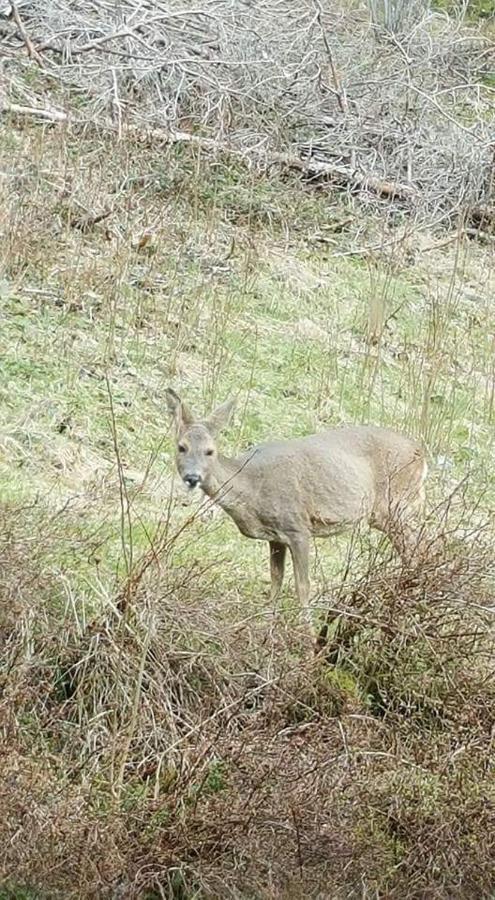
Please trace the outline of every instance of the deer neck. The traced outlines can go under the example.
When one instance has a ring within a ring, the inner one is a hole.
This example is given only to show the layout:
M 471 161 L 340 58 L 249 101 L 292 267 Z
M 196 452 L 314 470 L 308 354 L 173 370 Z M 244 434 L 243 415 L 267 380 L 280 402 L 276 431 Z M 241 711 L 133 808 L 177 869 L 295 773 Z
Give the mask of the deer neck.
M 229 458 L 218 454 L 207 478 L 203 483 L 202 488 L 206 494 L 228 512 L 237 503 L 239 499 L 247 490 L 246 477 L 244 472 L 245 462 L 244 458 Z

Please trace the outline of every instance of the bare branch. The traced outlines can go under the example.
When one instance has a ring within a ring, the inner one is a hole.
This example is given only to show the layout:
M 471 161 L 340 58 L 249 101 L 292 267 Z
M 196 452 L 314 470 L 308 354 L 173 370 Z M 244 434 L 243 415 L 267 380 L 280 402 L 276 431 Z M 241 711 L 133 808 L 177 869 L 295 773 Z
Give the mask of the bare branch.
M 24 25 L 18 9 L 17 3 L 11 2 L 10 6 L 12 17 L 18 28 L 26 47 L 29 56 L 37 62 L 41 66 L 43 66 L 43 60 L 41 54 L 36 49 Z

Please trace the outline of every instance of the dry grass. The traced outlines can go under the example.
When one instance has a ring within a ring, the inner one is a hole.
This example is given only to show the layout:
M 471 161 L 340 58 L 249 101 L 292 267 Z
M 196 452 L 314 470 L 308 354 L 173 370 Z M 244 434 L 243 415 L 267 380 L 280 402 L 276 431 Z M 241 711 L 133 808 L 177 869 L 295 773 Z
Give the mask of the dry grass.
M 493 252 L 446 233 L 443 240 L 362 220 L 351 202 L 303 190 L 298 183 L 263 179 L 182 150 L 167 152 L 106 138 L 20 126 L 12 119 L 0 145 L 6 187 L 2 212 L 2 329 L 0 653 L 0 883 L 5 897 L 282 898 L 489 898 L 495 886 L 493 746 L 495 697 L 493 675 L 494 537 L 491 523 L 494 395 Z M 405 428 L 426 440 L 431 460 L 429 524 L 447 540 L 444 556 L 405 571 L 373 540 L 360 540 L 321 544 L 313 578 L 322 615 L 330 614 L 326 652 L 314 660 L 295 618 L 290 588 L 275 619 L 265 603 L 265 555 L 221 520 L 184 505 L 173 484 L 162 392 L 170 379 L 202 406 L 233 391 L 246 403 L 231 443 L 246 443 L 273 433 L 303 433 L 329 423 L 368 420 Z M 362 236 L 364 226 L 380 249 L 364 258 L 346 255 L 350 238 Z M 112 208 L 107 218 L 80 229 L 82 212 Z M 330 246 L 316 239 L 347 217 L 350 222 Z
M 24 604 L 6 606 L 2 626 L 2 826 L 2 879 L 53 896 L 281 897 L 328 896 L 328 884 L 335 885 L 330 896 L 488 897 L 495 877 L 493 758 L 494 697 L 492 612 L 493 548 L 480 546 L 480 536 L 437 564 L 404 573 L 370 560 L 370 571 L 338 599 L 338 639 L 329 643 L 326 658 L 312 659 L 295 627 L 234 614 L 228 598 L 213 600 L 215 572 L 180 571 L 168 564 L 171 536 L 161 548 L 159 573 L 154 565 L 132 586 L 125 613 L 100 612 L 83 629 L 78 612 L 69 605 L 55 616 L 51 606 L 52 586 L 37 579 L 36 542 L 29 544 L 32 572 L 25 571 L 26 546 L 11 533 L 10 550 L 2 559 L 5 589 L 24 594 Z M 36 614 L 25 602 L 36 589 Z

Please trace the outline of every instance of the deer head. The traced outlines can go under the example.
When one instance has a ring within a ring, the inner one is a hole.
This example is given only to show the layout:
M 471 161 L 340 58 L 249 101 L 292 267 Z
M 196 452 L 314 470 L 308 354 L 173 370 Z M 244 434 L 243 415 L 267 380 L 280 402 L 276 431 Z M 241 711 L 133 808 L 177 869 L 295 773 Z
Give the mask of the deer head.
M 235 404 L 235 400 L 230 400 L 220 406 L 211 414 L 207 420 L 197 420 L 175 392 L 169 388 L 166 393 L 168 410 L 174 422 L 176 434 L 176 461 L 177 469 L 183 481 L 190 490 L 207 484 L 216 461 L 217 453 L 215 439 L 220 430 L 228 424 Z

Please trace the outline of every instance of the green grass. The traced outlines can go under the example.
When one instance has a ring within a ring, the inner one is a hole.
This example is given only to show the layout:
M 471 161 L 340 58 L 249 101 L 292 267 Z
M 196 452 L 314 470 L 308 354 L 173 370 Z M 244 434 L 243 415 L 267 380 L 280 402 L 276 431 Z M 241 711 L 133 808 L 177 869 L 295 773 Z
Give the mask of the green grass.
M 468 21 L 475 22 L 479 20 L 490 19 L 495 17 L 495 3 L 491 0 L 469 0 L 466 10 Z M 434 7 L 445 10 L 451 14 L 456 12 L 460 5 L 456 0 L 434 0 Z
M 35 889 L 31 889 L 23 886 L 10 885 L 12 886 L 6 887 L 0 886 L 0 900 L 42 900 L 46 896 Z
M 1 295 L 0 372 L 2 454 L 0 464 L 0 489 L 3 500 L 34 499 L 52 509 L 91 497 L 91 509 L 85 511 L 85 528 L 105 521 L 99 573 L 112 580 L 120 547 L 120 505 L 115 440 L 131 502 L 135 551 L 146 547 L 146 538 L 170 497 L 173 468 L 171 438 L 163 391 L 172 382 L 199 412 L 232 393 L 239 397 L 239 414 L 225 446 L 233 449 L 273 436 L 294 436 L 337 424 L 366 421 L 406 429 L 425 440 L 432 459 L 431 496 L 434 504 L 472 469 L 469 495 L 488 511 L 495 495 L 488 474 L 493 451 L 494 396 L 492 276 L 489 253 L 467 245 L 427 253 L 414 265 L 392 266 L 387 251 L 371 260 L 345 256 L 346 237 L 330 253 L 308 239 L 308 222 L 318 226 L 336 214 L 336 198 L 300 192 L 295 182 L 242 181 L 242 171 L 217 167 L 196 179 L 194 159 L 179 151 L 165 162 L 153 153 L 110 158 L 106 147 L 60 139 L 54 132 L 8 132 L 4 143 L 5 165 L 13 172 L 31 160 L 23 213 L 14 202 L 3 211 L 12 251 L 4 260 Z M 202 553 L 215 557 L 218 547 L 258 583 L 262 551 L 242 539 L 228 521 L 211 527 L 192 525 Z M 114 203 L 115 215 L 85 235 L 68 225 L 68 209 L 79 208 L 74 197 L 87 208 Z M 322 550 L 333 572 L 338 564 L 328 542 Z M 59 173 L 62 162 L 72 191 L 69 200 Z M 136 247 L 146 229 L 153 235 L 149 246 Z M 9 153 L 14 134 L 19 148 L 15 163 Z M 114 200 L 116 181 L 125 186 Z

